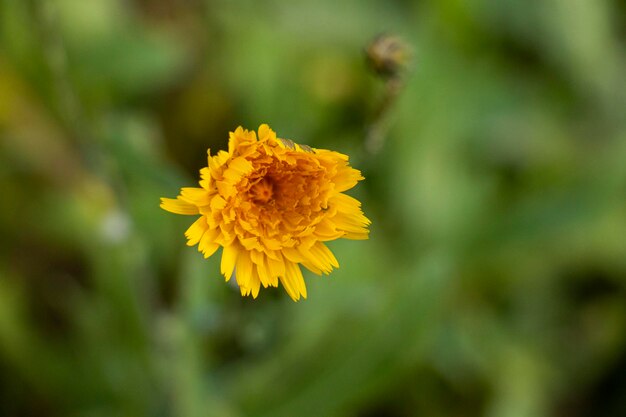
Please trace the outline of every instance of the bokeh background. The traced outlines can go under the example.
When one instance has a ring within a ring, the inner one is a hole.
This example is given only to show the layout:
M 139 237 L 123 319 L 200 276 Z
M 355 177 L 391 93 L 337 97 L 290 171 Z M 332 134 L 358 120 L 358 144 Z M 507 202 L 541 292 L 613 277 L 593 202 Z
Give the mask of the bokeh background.
M 158 416 L 292 417 L 456 416 L 461 417 L 626 416 L 626 3 L 616 0 L 395 0 L 303 1 L 203 0 L 0 0 L 0 416 Z M 244 298 L 219 275 L 218 255 L 206 262 L 195 249 L 186 247 L 183 232 L 193 219 L 159 210 L 159 196 L 175 197 L 180 187 L 194 185 L 208 149 L 225 149 L 229 131 L 240 125 L 254 129 L 265 121 L 286 139 L 346 153 L 367 178 L 352 191 L 372 221 L 370 241 L 330 243 L 342 267 L 326 278 L 305 274 L 310 298 L 294 304 L 282 288 L 262 291 L 258 299 Z M 396 34 L 412 47 L 413 59 L 401 92 L 386 114 L 385 144 L 377 154 L 365 151 L 364 139 L 385 96 L 386 81 L 365 66 L 364 47 L 381 32 Z

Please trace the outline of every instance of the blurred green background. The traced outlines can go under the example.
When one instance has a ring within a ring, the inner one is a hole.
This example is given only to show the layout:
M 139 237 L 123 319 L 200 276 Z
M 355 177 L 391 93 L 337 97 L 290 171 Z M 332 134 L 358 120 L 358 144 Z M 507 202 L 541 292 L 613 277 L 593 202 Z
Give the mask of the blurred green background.
M 0 416 L 109 416 L 244 416 L 295 417 L 456 416 L 461 417 L 626 416 L 626 4 L 618 0 L 358 0 L 258 1 L 195 0 L 0 0 Z M 326 278 L 306 274 L 310 299 L 294 304 L 282 288 L 262 291 L 258 299 L 244 298 L 220 276 L 218 255 L 206 262 L 194 248 L 186 248 L 183 232 L 193 219 L 159 210 L 159 196 L 175 197 L 180 187 L 195 185 L 208 148 L 226 149 L 228 132 L 239 125 L 253 129 L 266 122 L 284 138 L 349 154 L 367 178 L 352 192 L 373 222 L 370 241 L 330 243 L 342 267 Z M 364 150 L 365 131 L 385 93 L 385 82 L 365 66 L 363 49 L 380 32 L 396 33 L 413 47 L 412 71 L 389 116 L 385 146 L 374 156 Z

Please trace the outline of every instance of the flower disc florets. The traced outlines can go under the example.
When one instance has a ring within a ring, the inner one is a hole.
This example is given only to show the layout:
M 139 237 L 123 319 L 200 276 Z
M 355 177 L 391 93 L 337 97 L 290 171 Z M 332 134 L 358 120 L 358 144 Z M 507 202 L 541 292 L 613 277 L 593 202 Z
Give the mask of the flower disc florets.
M 216 156 L 208 156 L 208 167 L 201 169 L 200 188 L 182 188 L 180 195 L 175 199 L 162 198 L 161 208 L 174 213 L 200 216 L 185 233 L 190 246 L 197 245 L 207 259 L 221 246 L 223 250 L 221 262 L 221 272 L 228 281 L 234 273 L 242 294 L 257 297 L 260 287 L 277 286 L 279 280 L 293 299 L 306 298 L 306 288 L 299 264 L 318 274 L 327 274 L 339 265 L 333 254 L 323 242 L 340 238 L 367 239 L 369 220 L 362 214 L 359 201 L 342 193 L 363 179 L 359 171 L 349 167 L 347 156 L 332 151 L 315 149 L 280 138 L 266 125 L 261 125 L 257 133 L 240 128 L 230 133 L 228 151 L 219 151 Z

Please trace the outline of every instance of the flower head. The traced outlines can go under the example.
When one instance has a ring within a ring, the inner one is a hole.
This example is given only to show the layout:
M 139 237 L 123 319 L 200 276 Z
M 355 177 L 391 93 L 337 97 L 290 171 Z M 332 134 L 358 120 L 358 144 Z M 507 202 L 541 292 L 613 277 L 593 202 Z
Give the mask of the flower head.
M 316 274 L 327 274 L 339 266 L 335 257 L 324 242 L 340 238 L 367 239 L 369 221 L 362 212 L 360 202 L 344 193 L 363 179 L 359 171 L 349 166 L 348 157 L 336 152 L 296 144 L 290 140 L 277 138 L 275 133 L 265 124 L 259 127 L 258 134 L 239 127 L 229 135 L 228 151 L 220 151 L 212 157 L 209 150 L 208 166 L 200 170 L 199 188 L 182 188 L 177 199 L 161 198 L 161 208 L 176 214 L 201 216 L 186 230 L 187 246 L 197 245 L 206 259 L 222 246 L 221 271 L 227 281 L 235 275 L 242 294 L 257 297 L 260 287 L 278 286 L 279 280 L 289 295 L 296 301 L 307 294 L 300 264 Z

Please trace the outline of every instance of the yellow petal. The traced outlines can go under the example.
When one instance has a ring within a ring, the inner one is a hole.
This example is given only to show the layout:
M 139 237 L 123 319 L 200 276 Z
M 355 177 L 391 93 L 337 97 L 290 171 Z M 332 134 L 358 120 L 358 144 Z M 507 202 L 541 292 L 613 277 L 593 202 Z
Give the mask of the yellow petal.
M 329 274 L 332 270 L 332 264 L 327 258 L 323 257 L 318 253 L 314 253 L 310 250 L 313 248 L 308 248 L 301 244 L 298 248 L 299 253 L 305 258 L 307 262 L 314 266 L 316 268 L 320 270 L 325 274 Z
M 286 259 L 292 262 L 297 263 L 303 262 L 306 261 L 306 258 L 302 256 L 298 250 L 294 248 L 292 248 L 286 247 L 282 249 L 282 252 Z
M 330 203 L 336 206 L 340 211 L 347 212 L 360 212 L 361 203 L 356 199 L 348 195 L 343 193 L 339 193 L 334 196 L 330 199 Z
M 279 276 L 280 281 L 288 294 L 294 301 L 298 301 L 300 297 L 299 291 L 293 286 L 291 279 L 286 278 L 285 276 L 281 276 L 280 278 Z
M 225 198 L 229 198 L 235 195 L 237 192 L 236 188 L 229 182 L 225 180 L 219 180 L 215 182 L 218 193 Z
M 368 232 L 365 226 L 369 224 L 369 220 L 363 217 L 359 217 L 338 212 L 332 219 L 338 229 L 346 232 L 359 234 Z
M 361 233 L 353 232 L 346 232 L 346 234 L 342 237 L 344 238 L 352 240 L 368 240 L 369 238 L 369 231 L 364 231 L 366 232 L 359 232 Z
M 204 254 L 204 258 L 208 258 L 219 248 L 219 244 L 215 242 L 215 240 L 219 234 L 219 229 L 209 229 L 205 231 L 205 232 L 199 242 L 198 250 Z
M 270 251 L 276 251 L 281 249 L 282 248 L 282 244 L 278 240 L 269 238 L 261 237 L 261 242 L 264 248 Z
M 262 264 L 264 261 L 265 256 L 262 251 L 255 250 L 251 250 L 250 252 L 250 256 L 253 263 L 257 265 Z
M 246 296 L 249 295 L 250 291 L 250 289 L 246 287 L 242 286 L 240 286 L 240 292 L 242 296 Z
M 232 245 L 225 246 L 222 253 L 221 264 L 221 272 L 225 278 L 227 282 L 231 277 L 236 264 L 239 252 L 239 249 L 236 244 L 230 244 Z
M 335 224 L 328 218 L 326 217 L 316 225 L 314 231 L 315 236 L 321 241 L 325 241 L 334 240 L 343 236 L 345 232 L 337 230 Z
M 272 131 L 267 124 L 261 124 L 258 129 L 258 137 L 259 141 L 262 141 L 267 140 Z
M 333 179 L 334 184 L 337 191 L 342 192 L 348 190 L 352 188 L 356 185 L 359 180 L 363 179 L 361 172 L 355 169 L 350 167 L 345 168 L 340 170 L 337 174 Z
M 161 202 L 160 207 L 165 210 L 176 214 L 189 215 L 194 215 L 199 213 L 198 207 L 188 202 L 184 201 L 179 198 L 175 199 L 165 198 L 161 198 Z
M 325 244 L 321 242 L 317 242 L 316 244 L 311 247 L 310 252 L 313 256 L 315 256 L 319 259 L 323 259 L 327 263 L 336 268 L 340 268 L 338 262 L 334 255 L 328 248 Z
M 211 209 L 215 211 L 223 210 L 224 209 L 226 205 L 226 201 L 220 195 L 216 195 L 211 199 L 210 203 Z
M 202 251 L 203 255 L 205 259 L 209 258 L 211 256 L 219 249 L 220 245 L 216 243 L 209 243 L 205 245 L 203 250 Z
M 197 206 L 209 205 L 210 201 L 209 193 L 203 188 L 189 187 L 185 187 L 181 189 L 181 199 Z
M 251 281 L 253 269 L 253 265 L 248 251 L 243 250 L 239 252 L 236 263 L 236 270 L 235 274 L 238 284 L 247 288 L 251 287 L 250 283 Z
M 306 267 L 308 270 L 318 275 L 322 275 L 324 273 L 320 269 L 313 265 L 309 262 L 301 262 L 302 266 Z
M 261 246 L 258 242 L 258 238 L 256 237 L 252 237 L 248 238 L 239 238 L 240 243 L 245 249 L 250 250 L 256 249 L 257 250 L 262 250 Z
M 204 216 L 201 216 L 189 227 L 185 233 L 185 235 L 188 239 L 187 244 L 188 246 L 192 246 L 198 243 L 202 237 L 204 233 L 208 228 L 208 225 Z
M 292 287 L 297 291 L 299 295 L 306 299 L 307 295 L 306 287 L 300 267 L 296 264 L 291 262 L 286 262 L 286 279 L 291 282 Z
M 252 296 L 256 299 L 259 293 L 261 282 L 260 284 L 259 276 L 253 271 L 250 282 L 249 283 Z
M 302 295 L 306 299 L 306 287 L 303 279 L 302 274 L 298 265 L 291 262 L 286 262 L 285 266 L 286 268 L 286 275 L 279 278 L 284 287 L 287 292 L 294 301 L 298 301 Z
M 254 169 L 252 163 L 243 157 L 236 157 L 228 164 L 228 168 L 224 171 L 223 176 L 226 179 L 232 184 L 236 183 L 240 180 L 242 176 L 248 173 Z
M 276 287 L 277 285 L 277 277 L 272 277 L 268 271 L 267 266 L 267 261 L 263 255 L 261 262 L 255 263 L 258 275 L 259 275 L 260 282 L 265 288 L 270 285 Z
M 270 275 L 274 280 L 276 277 L 284 276 L 285 272 L 285 267 L 284 260 L 281 253 L 277 251 L 276 256 L 277 259 L 273 259 L 269 257 L 266 257 L 267 261 L 267 268 Z

